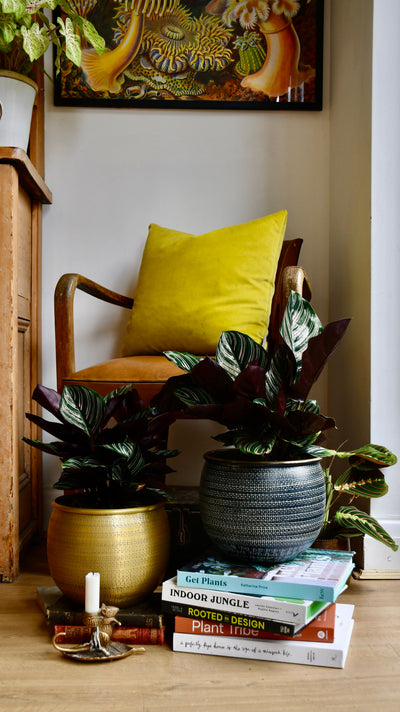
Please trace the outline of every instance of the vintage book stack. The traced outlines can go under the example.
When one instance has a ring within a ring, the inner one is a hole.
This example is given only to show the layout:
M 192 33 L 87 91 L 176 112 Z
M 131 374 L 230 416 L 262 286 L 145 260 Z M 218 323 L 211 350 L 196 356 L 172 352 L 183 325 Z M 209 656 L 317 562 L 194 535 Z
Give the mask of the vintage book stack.
M 221 554 L 203 556 L 178 569 L 177 575 L 162 584 L 162 610 L 174 617 L 173 650 L 182 652 L 237 657 L 340 668 L 344 667 L 354 623 L 353 616 L 354 606 L 336 602 L 353 570 L 353 552 L 346 552 L 309 549 L 293 559 L 280 565 L 268 566 L 236 564 L 220 558 Z
M 118 641 L 130 645 L 140 644 L 145 645 L 162 645 L 165 640 L 165 617 L 161 610 L 161 598 L 160 593 L 154 592 L 145 601 L 130 608 L 120 609 L 116 617 L 120 625 L 113 628 L 112 640 Z M 82 618 L 83 611 L 81 606 L 65 597 L 57 587 L 39 587 L 37 591 L 37 599 L 40 607 L 45 616 L 46 623 L 51 634 L 66 633 L 62 643 L 82 643 L 90 640 L 91 630 L 83 625 Z

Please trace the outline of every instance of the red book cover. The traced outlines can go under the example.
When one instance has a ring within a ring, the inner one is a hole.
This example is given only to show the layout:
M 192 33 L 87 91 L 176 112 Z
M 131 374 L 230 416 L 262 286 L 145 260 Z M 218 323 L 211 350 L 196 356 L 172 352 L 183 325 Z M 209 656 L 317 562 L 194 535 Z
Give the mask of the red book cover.
M 211 622 L 179 616 L 175 616 L 175 632 L 195 634 L 216 635 L 254 639 L 254 638 L 292 640 L 300 640 L 312 642 L 334 642 L 334 635 L 336 612 L 336 604 L 332 604 L 315 619 L 294 636 L 292 638 L 264 631 L 251 629 L 229 624 Z
M 134 627 L 126 627 L 122 626 L 113 628 L 112 640 L 122 642 L 129 645 L 142 644 L 163 644 L 165 637 L 165 626 L 158 628 Z M 92 629 L 84 626 L 54 625 L 54 634 L 64 633 L 62 640 L 63 643 L 81 643 L 90 641 Z

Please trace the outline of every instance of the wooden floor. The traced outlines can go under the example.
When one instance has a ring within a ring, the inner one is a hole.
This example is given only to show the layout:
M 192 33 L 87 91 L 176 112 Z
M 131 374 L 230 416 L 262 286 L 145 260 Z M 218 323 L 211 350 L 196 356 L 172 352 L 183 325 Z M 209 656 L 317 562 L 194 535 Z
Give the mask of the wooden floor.
M 54 585 L 48 574 L 44 555 L 32 555 L 23 562 L 22 572 L 16 583 L 0 584 L 0 711 L 15 712 L 144 712 L 255 712 L 274 711 L 295 712 L 338 712 L 400 712 L 400 581 L 352 580 L 348 589 L 339 600 L 355 604 L 355 626 L 345 670 L 309 666 L 174 653 L 166 646 L 148 646 L 145 654 L 102 664 L 77 663 L 67 659 L 53 649 L 40 610 L 36 603 L 37 586 Z

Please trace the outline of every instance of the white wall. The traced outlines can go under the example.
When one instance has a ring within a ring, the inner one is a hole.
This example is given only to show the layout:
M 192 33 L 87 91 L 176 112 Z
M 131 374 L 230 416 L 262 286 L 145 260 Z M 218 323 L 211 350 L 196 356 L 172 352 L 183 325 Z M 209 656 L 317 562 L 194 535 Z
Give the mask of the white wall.
M 384 0 L 375 0 L 373 21 L 373 62 L 372 85 L 373 102 L 372 117 L 372 170 L 371 193 L 372 198 L 371 243 L 371 291 L 373 295 L 371 303 L 371 438 L 373 442 L 383 442 L 400 456 L 400 374 L 399 363 L 400 341 L 400 323 L 398 301 L 398 285 L 400 270 L 400 244 L 399 240 L 400 212 L 400 144 L 399 137 L 400 115 L 400 97 L 397 88 L 400 59 L 400 48 L 395 30 L 400 26 L 400 4 Z M 400 544 L 400 463 L 385 472 L 390 494 L 371 503 L 371 512 Z M 393 553 L 385 547 L 370 541 L 365 541 L 366 569 L 386 568 L 400 571 L 400 551 Z
M 398 134 L 400 107 L 398 92 L 392 90 L 396 85 L 400 54 L 396 33 L 400 18 L 400 5 L 389 0 L 336 0 L 332 6 L 331 45 L 331 146 L 330 317 L 343 312 L 354 317 L 346 337 L 330 367 L 329 409 L 339 422 L 338 443 L 347 437 L 349 448 L 368 442 L 382 443 L 400 455 L 400 376 L 397 362 L 400 343 L 400 325 L 396 294 L 400 262 L 399 232 L 400 218 L 400 146 Z M 400 544 L 400 464 L 385 471 L 390 493 L 383 498 L 371 501 L 371 512 Z M 364 569 L 400 570 L 400 555 L 366 537 Z
M 372 0 L 334 0 L 331 27 L 331 82 L 330 169 L 330 319 L 346 316 L 353 318 L 348 331 L 329 367 L 330 381 L 329 410 L 338 423 L 337 443 L 348 440 L 346 447 L 356 447 L 369 441 L 370 425 L 369 399 L 370 375 L 370 319 L 369 315 L 370 293 L 370 259 L 371 109 Z
M 80 272 L 118 291 L 133 294 L 149 221 L 196 233 L 251 219 L 285 207 L 289 210 L 287 236 L 302 236 L 305 241 L 301 261 L 312 278 L 315 306 L 322 320 L 326 320 L 328 309 L 329 181 L 329 108 L 319 112 L 279 112 L 198 110 L 63 108 L 53 106 L 51 85 L 46 88 L 46 181 L 53 193 L 53 205 L 44 208 L 43 240 L 43 383 L 55 388 L 55 362 L 53 316 L 53 291 L 58 278 L 65 272 Z M 120 318 L 110 306 L 90 307 L 87 295 L 79 295 L 77 315 L 79 338 L 78 368 L 117 355 L 121 331 L 114 333 Z M 44 467 L 45 507 L 48 513 L 55 465 L 46 459 Z M 325 49 L 325 77 L 329 75 L 329 25 L 327 21 Z M 201 462 L 187 473 L 192 481 L 199 476 Z M 326 388 L 323 384 L 320 399 L 324 402 Z M 329 93 L 325 81 L 325 103 Z M 100 320 L 94 323 L 94 311 Z

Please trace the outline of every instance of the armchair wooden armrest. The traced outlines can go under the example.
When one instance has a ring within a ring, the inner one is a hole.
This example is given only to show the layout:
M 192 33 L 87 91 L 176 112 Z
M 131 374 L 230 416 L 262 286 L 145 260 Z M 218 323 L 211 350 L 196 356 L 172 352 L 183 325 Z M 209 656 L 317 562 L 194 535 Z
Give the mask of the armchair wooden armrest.
M 283 295 L 285 300 L 287 300 L 291 291 L 297 292 L 310 302 L 312 294 L 310 280 L 309 279 L 304 269 L 298 266 L 288 266 L 283 270 L 282 285 Z
M 57 389 L 61 391 L 63 378 L 75 372 L 75 348 L 74 325 L 74 299 L 76 288 L 94 297 L 106 302 L 129 309 L 133 307 L 133 298 L 114 292 L 91 280 L 79 274 L 69 273 L 62 276 L 57 283 L 54 296 L 55 324 L 56 357 L 57 371 Z

